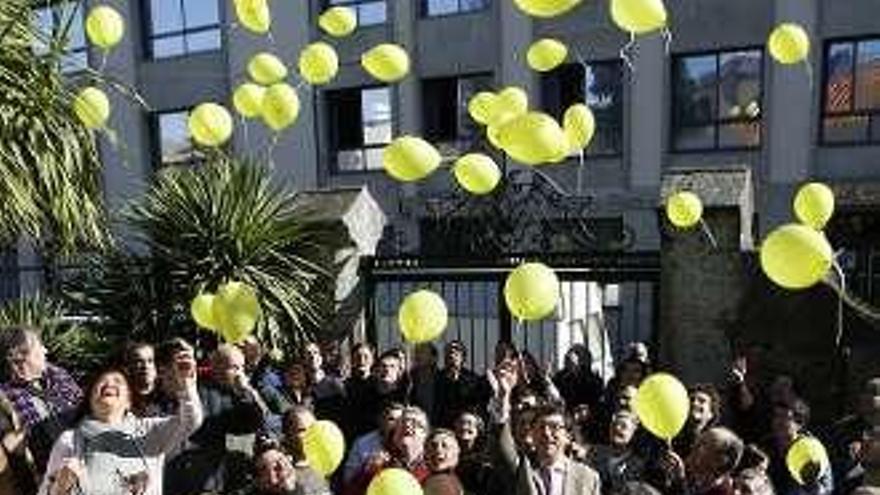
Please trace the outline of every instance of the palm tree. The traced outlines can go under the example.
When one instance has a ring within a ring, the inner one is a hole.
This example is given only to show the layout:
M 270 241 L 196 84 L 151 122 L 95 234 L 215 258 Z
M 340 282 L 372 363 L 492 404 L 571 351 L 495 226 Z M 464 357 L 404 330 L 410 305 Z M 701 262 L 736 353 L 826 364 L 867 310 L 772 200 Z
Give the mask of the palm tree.
M 48 37 L 32 23 L 33 0 L 3 0 L 0 4 L 0 205 L 0 241 L 12 242 L 23 236 L 35 242 L 40 249 L 51 256 L 72 253 L 76 247 L 106 247 L 110 241 L 102 197 L 102 168 L 95 138 L 78 120 L 72 108 L 73 90 L 68 79 L 62 74 L 60 65 L 75 5 L 64 10 L 63 29 Z M 35 43 L 48 47 L 47 53 L 36 53 Z
M 142 200 L 137 201 L 123 216 L 135 239 L 148 249 L 149 255 L 118 252 L 97 258 L 90 276 L 75 287 L 72 293 L 85 310 L 101 317 L 109 332 L 156 340 L 173 335 L 192 335 L 194 325 L 189 315 L 190 300 L 201 291 L 212 291 L 225 281 L 238 279 L 257 289 L 265 317 L 260 329 L 277 343 L 294 343 L 313 338 L 321 322 L 321 301 L 314 299 L 313 290 L 326 282 L 327 272 L 322 253 L 322 231 L 303 225 L 304 211 L 296 205 L 294 190 L 272 181 L 270 169 L 254 161 L 216 155 L 209 163 L 193 168 L 168 168 L 160 172 Z

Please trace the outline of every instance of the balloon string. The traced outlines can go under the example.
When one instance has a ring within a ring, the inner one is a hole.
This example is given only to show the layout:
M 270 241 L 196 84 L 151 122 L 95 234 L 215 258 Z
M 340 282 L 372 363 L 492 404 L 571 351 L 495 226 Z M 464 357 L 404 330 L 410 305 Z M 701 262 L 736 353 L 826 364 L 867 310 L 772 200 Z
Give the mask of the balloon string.
M 629 54 L 633 49 L 636 43 L 635 38 L 635 34 L 632 32 L 630 32 L 630 38 L 629 42 L 624 45 L 619 51 L 619 55 L 621 59 L 626 65 L 630 72 L 635 73 L 636 71 L 631 58 Z
M 98 72 L 103 75 L 104 72 L 108 61 L 108 57 L 109 53 L 108 50 L 102 50 L 101 53 L 102 53 L 101 60 L 99 65 Z
M 671 52 L 671 47 L 673 40 L 673 36 L 671 31 L 668 27 L 664 27 L 661 32 L 664 39 L 664 47 L 665 55 L 668 56 Z
M 804 62 L 805 70 L 807 75 L 809 87 L 812 90 L 814 86 L 814 73 L 813 68 L 809 60 L 810 59 L 805 59 Z
M 267 32 L 266 36 L 269 42 L 270 47 L 274 49 L 276 46 L 275 38 L 271 30 Z
M 845 274 L 837 260 L 835 258 L 832 265 L 838 277 L 839 283 L 841 290 L 838 294 L 837 317 L 837 331 L 835 341 L 835 348 L 839 349 L 843 333 L 843 306 L 844 302 L 841 294 L 846 293 L 846 279 Z
M 585 160 L 584 155 L 584 150 L 580 148 L 578 157 L 579 161 L 579 164 L 577 172 L 577 190 L 578 196 L 582 195 L 583 191 L 583 180 Z
M 274 152 L 277 146 L 280 139 L 280 135 L 278 132 L 274 132 L 271 138 L 270 144 L 267 151 L 268 155 L 269 167 L 274 170 L 275 167 Z
M 250 144 L 248 124 L 247 120 L 244 116 L 240 116 L 239 119 L 243 134 L 245 148 L 250 150 Z
M 719 246 L 716 239 L 708 225 L 703 218 L 700 218 L 699 222 L 702 231 L 706 237 L 709 241 L 713 248 L 717 250 Z
M 846 292 L 844 287 L 839 283 L 830 277 L 826 277 L 824 281 L 830 288 L 836 292 L 843 302 L 861 316 L 868 320 L 876 321 L 880 322 L 880 309 L 875 308 L 870 304 Z M 834 264 L 835 268 L 840 269 L 835 260 Z M 840 282 L 845 282 L 842 278 Z

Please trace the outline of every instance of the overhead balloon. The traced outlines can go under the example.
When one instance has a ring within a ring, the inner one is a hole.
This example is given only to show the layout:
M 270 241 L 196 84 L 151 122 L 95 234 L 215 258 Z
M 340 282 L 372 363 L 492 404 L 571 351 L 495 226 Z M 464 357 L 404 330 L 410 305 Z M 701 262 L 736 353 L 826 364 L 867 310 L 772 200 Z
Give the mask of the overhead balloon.
M 560 296 L 559 281 L 553 270 L 544 264 L 535 262 L 522 263 L 508 275 L 504 288 L 504 295 L 506 304 L 512 315 L 520 320 L 529 321 L 535 321 L 545 318 L 555 310 Z
M 799 224 L 788 224 L 777 228 L 768 235 L 760 247 L 760 263 L 765 274 L 775 283 L 783 288 L 795 290 L 808 288 L 821 281 L 832 266 L 834 252 L 824 234 L 810 227 Z
M 398 323 L 405 341 L 411 343 L 423 343 L 435 340 L 441 336 L 448 323 L 448 312 L 444 299 L 434 292 L 427 290 L 420 290 L 408 295 L 401 304 L 398 311 Z
M 410 67 L 410 62 L 408 54 L 403 48 L 398 45 L 388 43 L 384 43 L 374 47 L 362 55 L 361 59 L 361 63 L 364 69 L 373 77 L 383 82 L 390 83 L 396 82 L 402 79 L 408 74 Z
M 246 118 L 255 118 L 261 116 L 263 100 L 265 95 L 265 87 L 252 83 L 243 83 L 233 92 L 233 104 L 237 112 Z
M 344 37 L 350 35 L 357 28 L 357 18 L 353 9 L 343 6 L 336 6 L 328 9 L 320 16 L 318 21 L 320 28 L 330 35 L 336 37 Z
M 200 327 L 210 330 L 218 330 L 218 325 L 213 315 L 215 294 L 203 293 L 196 296 L 191 303 L 190 312 L 193 319 Z
M 563 117 L 563 129 L 568 145 L 568 152 L 578 152 L 586 148 L 591 141 L 595 132 L 596 123 L 593 113 L 587 105 L 583 104 L 574 104 L 567 109 Z
M 582 2 L 582 0 L 514 0 L 514 2 L 521 11 L 531 16 L 543 18 L 549 18 L 558 16 L 567 12 Z
M 534 70 L 540 72 L 545 72 L 553 70 L 564 62 L 568 54 L 568 50 L 565 44 L 556 39 L 548 38 L 544 38 L 531 44 L 527 52 L 527 61 L 529 66 Z
M 263 98 L 261 115 L 264 123 L 274 131 L 279 132 L 292 125 L 297 120 L 300 110 L 300 101 L 296 91 L 293 87 L 286 83 L 279 83 L 271 86 L 267 89 Z
M 819 476 L 830 468 L 830 463 L 827 451 L 821 442 L 814 437 L 806 436 L 802 436 L 791 444 L 786 454 L 786 464 L 792 477 L 801 485 L 811 485 Z M 806 479 L 808 474 L 811 479 Z
M 198 144 L 208 147 L 217 147 L 227 142 L 231 137 L 233 130 L 233 119 L 225 107 L 215 103 L 202 103 L 195 108 L 189 115 L 188 126 L 192 139 Z
M 261 308 L 256 293 L 252 287 L 241 282 L 230 282 L 220 286 L 216 294 L 213 304 L 214 319 L 222 336 L 230 343 L 239 343 L 252 333 L 262 314 Z
M 525 114 L 528 110 L 528 95 L 522 88 L 514 86 L 509 86 L 498 92 L 491 107 L 491 111 L 489 117 L 489 124 L 494 126 L 499 129 L 507 123 L 515 118 Z
M 255 55 L 251 58 L 248 64 L 248 71 L 251 78 L 258 83 L 267 86 L 280 82 L 286 78 L 288 74 L 288 70 L 282 61 L 276 56 L 267 52 L 263 52 Z
M 470 116 L 479 124 L 488 125 L 492 114 L 496 98 L 497 98 L 495 94 L 489 91 L 481 91 L 472 97 L 468 103 L 468 111 Z
M 320 85 L 328 83 L 336 76 L 339 66 L 338 56 L 334 48 L 329 44 L 322 42 L 316 42 L 307 46 L 301 51 L 299 61 L 299 71 L 302 78 L 309 83 L 313 85 Z
M 103 128 L 108 120 L 111 112 L 110 102 L 105 92 L 95 87 L 87 87 L 80 91 L 75 98 L 73 104 L 74 111 L 80 121 L 88 128 L 93 130 Z
M 442 160 L 441 156 L 434 146 L 420 138 L 406 135 L 397 138 L 383 149 L 383 167 L 390 176 L 399 181 L 410 182 L 420 180 L 429 175 L 438 168 Z
M 796 216 L 800 222 L 817 230 L 822 230 L 833 215 L 835 207 L 835 199 L 832 190 L 825 184 L 816 182 L 812 182 L 804 185 L 800 188 L 795 197 L 793 205 Z
M 688 418 L 690 406 L 690 401 L 687 390 L 678 379 L 668 373 L 656 373 L 644 379 L 640 385 L 633 402 L 633 407 L 643 427 L 659 438 L 670 441 L 680 432 Z
M 116 9 L 107 5 L 100 5 L 91 9 L 86 19 L 86 33 L 90 41 L 95 45 L 105 50 L 109 50 L 118 44 L 123 38 L 125 31 L 125 22 L 123 18 Z
M 568 153 L 568 146 L 565 135 L 556 120 L 546 114 L 538 112 L 529 112 L 514 119 L 500 128 L 500 139 L 504 150 L 511 157 L 521 163 L 529 165 L 538 165 L 557 162 Z
M 318 420 L 307 428 L 302 438 L 303 452 L 310 467 L 321 476 L 328 477 L 338 468 L 343 459 L 345 451 L 345 442 L 343 434 L 334 422 L 327 420 Z
M 794 23 L 783 23 L 775 27 L 768 40 L 768 48 L 771 55 L 776 61 L 784 65 L 795 64 L 806 60 L 809 54 L 810 44 L 810 40 L 809 36 L 804 28 L 798 24 Z
M 692 192 L 686 191 L 681 191 L 670 195 L 666 202 L 666 215 L 670 222 L 676 227 L 684 229 L 690 228 L 698 224 L 702 218 L 703 208 L 702 202 L 698 196 Z
M 234 4 L 237 17 L 239 21 L 244 27 L 252 32 L 259 34 L 265 34 L 271 29 L 271 14 L 269 5 L 267 0 L 234 0 Z
M 662 29 L 667 26 L 667 12 L 663 0 L 611 0 L 611 16 L 615 24 L 623 31 L 637 35 L 645 34 Z
M 457 181 L 461 187 L 472 194 L 481 195 L 487 194 L 493 191 L 497 186 L 501 178 L 501 172 L 494 160 L 490 157 L 484 154 L 478 153 L 470 153 L 461 157 L 455 162 L 454 173 Z

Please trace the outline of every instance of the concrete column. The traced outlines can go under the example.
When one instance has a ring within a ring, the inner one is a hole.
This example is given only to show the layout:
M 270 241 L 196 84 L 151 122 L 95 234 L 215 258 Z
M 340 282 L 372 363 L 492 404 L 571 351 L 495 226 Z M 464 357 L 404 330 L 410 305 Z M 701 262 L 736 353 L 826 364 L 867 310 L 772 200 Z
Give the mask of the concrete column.
M 525 58 L 529 46 L 532 41 L 532 19 L 517 9 L 513 2 L 506 1 L 498 2 L 500 34 L 498 49 L 498 60 L 500 71 L 499 77 L 496 78 L 501 86 L 515 85 L 523 87 L 529 94 L 532 107 L 538 98 L 536 79 L 526 63 Z
M 630 187 L 634 189 L 645 189 L 653 192 L 659 187 L 664 149 L 663 140 L 663 124 L 668 104 L 664 94 L 666 66 L 669 60 L 663 38 L 659 33 L 651 36 L 638 38 L 636 48 L 632 56 L 632 69 L 624 68 L 624 77 L 630 79 L 631 90 L 629 95 L 631 103 L 628 107 L 629 115 L 624 117 L 624 125 L 629 128 L 628 150 L 624 150 L 626 160 L 628 154 L 630 177 Z
M 421 115 L 421 87 L 419 75 L 416 71 L 417 64 L 414 58 L 418 52 L 416 27 L 418 16 L 418 2 L 389 2 L 390 13 L 389 22 L 393 23 L 389 31 L 393 33 L 393 37 L 389 42 L 397 43 L 406 49 L 411 59 L 411 73 L 396 85 L 396 94 L 392 94 L 392 98 L 397 98 L 397 121 L 398 127 L 395 135 L 408 134 L 421 135 L 422 128 Z

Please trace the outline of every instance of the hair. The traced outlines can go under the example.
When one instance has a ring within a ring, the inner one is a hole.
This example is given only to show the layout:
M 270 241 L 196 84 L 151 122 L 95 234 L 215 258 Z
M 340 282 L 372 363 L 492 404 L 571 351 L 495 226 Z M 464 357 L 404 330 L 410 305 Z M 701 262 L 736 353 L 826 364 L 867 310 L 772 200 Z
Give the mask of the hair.
M 374 357 L 376 353 L 374 346 L 368 342 L 361 341 L 352 345 L 350 352 L 352 356 L 358 351 L 363 348 L 369 350 Z
M 467 349 L 461 340 L 455 339 L 446 343 L 445 348 L 444 348 L 447 353 L 454 350 L 460 353 L 466 357 L 467 355 Z
M 724 427 L 713 427 L 702 434 L 710 434 L 715 435 L 717 442 L 718 440 L 719 453 L 723 457 L 723 461 L 720 467 L 724 473 L 730 473 L 734 471 L 742 458 L 744 449 L 744 442 L 731 430 Z
M 193 347 L 185 340 L 178 337 L 174 337 L 159 344 L 155 350 L 155 362 L 157 367 L 166 367 L 171 365 L 174 360 L 175 355 L 180 352 L 193 350 Z
M 448 436 L 452 438 L 457 442 L 457 437 L 453 431 L 445 428 L 435 428 L 427 435 L 426 439 L 426 443 L 432 439 L 439 436 Z
M 744 446 L 743 454 L 737 469 L 743 472 L 750 469 L 758 469 L 763 464 L 769 463 L 770 459 L 768 455 L 759 447 L 753 443 L 749 443 Z
M 482 436 L 485 431 L 485 422 L 483 418 L 477 413 L 471 410 L 465 410 L 460 412 L 455 421 L 456 423 L 461 420 L 464 415 L 468 415 L 476 419 L 478 436 Z
M 144 341 L 128 341 L 122 348 L 119 354 L 119 358 L 118 362 L 123 365 L 128 365 L 133 361 L 136 352 L 141 349 L 148 348 L 153 349 L 155 355 L 156 348 L 151 344 Z
M 377 360 L 380 361 L 388 358 L 392 358 L 401 361 L 403 360 L 400 349 L 394 348 L 385 351 L 381 353 Z
M 130 400 L 133 400 L 133 392 L 129 377 L 124 368 L 111 363 L 111 364 L 100 368 L 93 372 L 86 381 L 87 385 L 84 390 L 83 400 L 76 414 L 78 420 L 91 416 L 93 412 L 91 408 L 91 398 L 101 378 L 109 374 L 116 373 L 122 376 L 129 391 Z
M 741 470 L 736 476 L 736 479 L 745 482 L 755 480 L 759 486 L 753 487 L 757 490 L 754 491 L 755 495 L 774 495 L 773 485 L 766 472 L 760 469 L 754 468 L 749 468 Z
M 11 350 L 21 346 L 27 344 L 30 339 L 35 339 L 40 343 L 40 330 L 35 327 L 24 325 L 13 325 L 0 328 L 0 346 L 4 350 L 0 356 L 4 369 L 8 367 L 8 354 Z
M 294 418 L 299 414 L 308 414 L 315 415 L 313 408 L 308 405 L 298 404 L 293 406 L 285 412 L 282 418 L 282 431 L 285 436 L 288 436 L 295 432 L 290 431 Z
M 402 417 L 409 415 L 410 416 L 418 416 L 424 424 L 426 428 L 430 428 L 430 423 L 426 413 L 423 409 L 417 406 L 412 405 L 408 405 L 403 408 Z
M 636 426 L 640 425 L 640 421 L 638 415 L 630 409 L 618 409 L 613 413 L 611 417 L 612 423 L 616 419 L 621 416 L 626 416 L 633 421 Z
M 438 349 L 433 343 L 427 342 L 425 343 L 421 343 L 416 345 L 416 349 L 427 349 L 430 353 L 433 358 L 438 358 Z
M 795 398 L 789 401 L 777 402 L 773 407 L 784 409 L 791 411 L 793 420 L 798 424 L 804 427 L 810 422 L 810 413 L 811 413 L 809 405 L 803 400 L 799 398 Z
M 698 383 L 689 388 L 689 395 L 692 396 L 698 393 L 706 395 L 709 397 L 712 403 L 711 408 L 713 416 L 713 423 L 717 423 L 721 417 L 721 413 L 722 401 L 721 396 L 716 387 L 710 383 Z
M 571 416 L 567 412 L 564 405 L 556 403 L 543 403 L 533 408 L 534 415 L 531 420 L 531 425 L 534 426 L 542 419 L 546 417 L 558 415 L 562 417 L 564 421 L 566 429 L 570 435 L 574 432 L 573 423 Z

